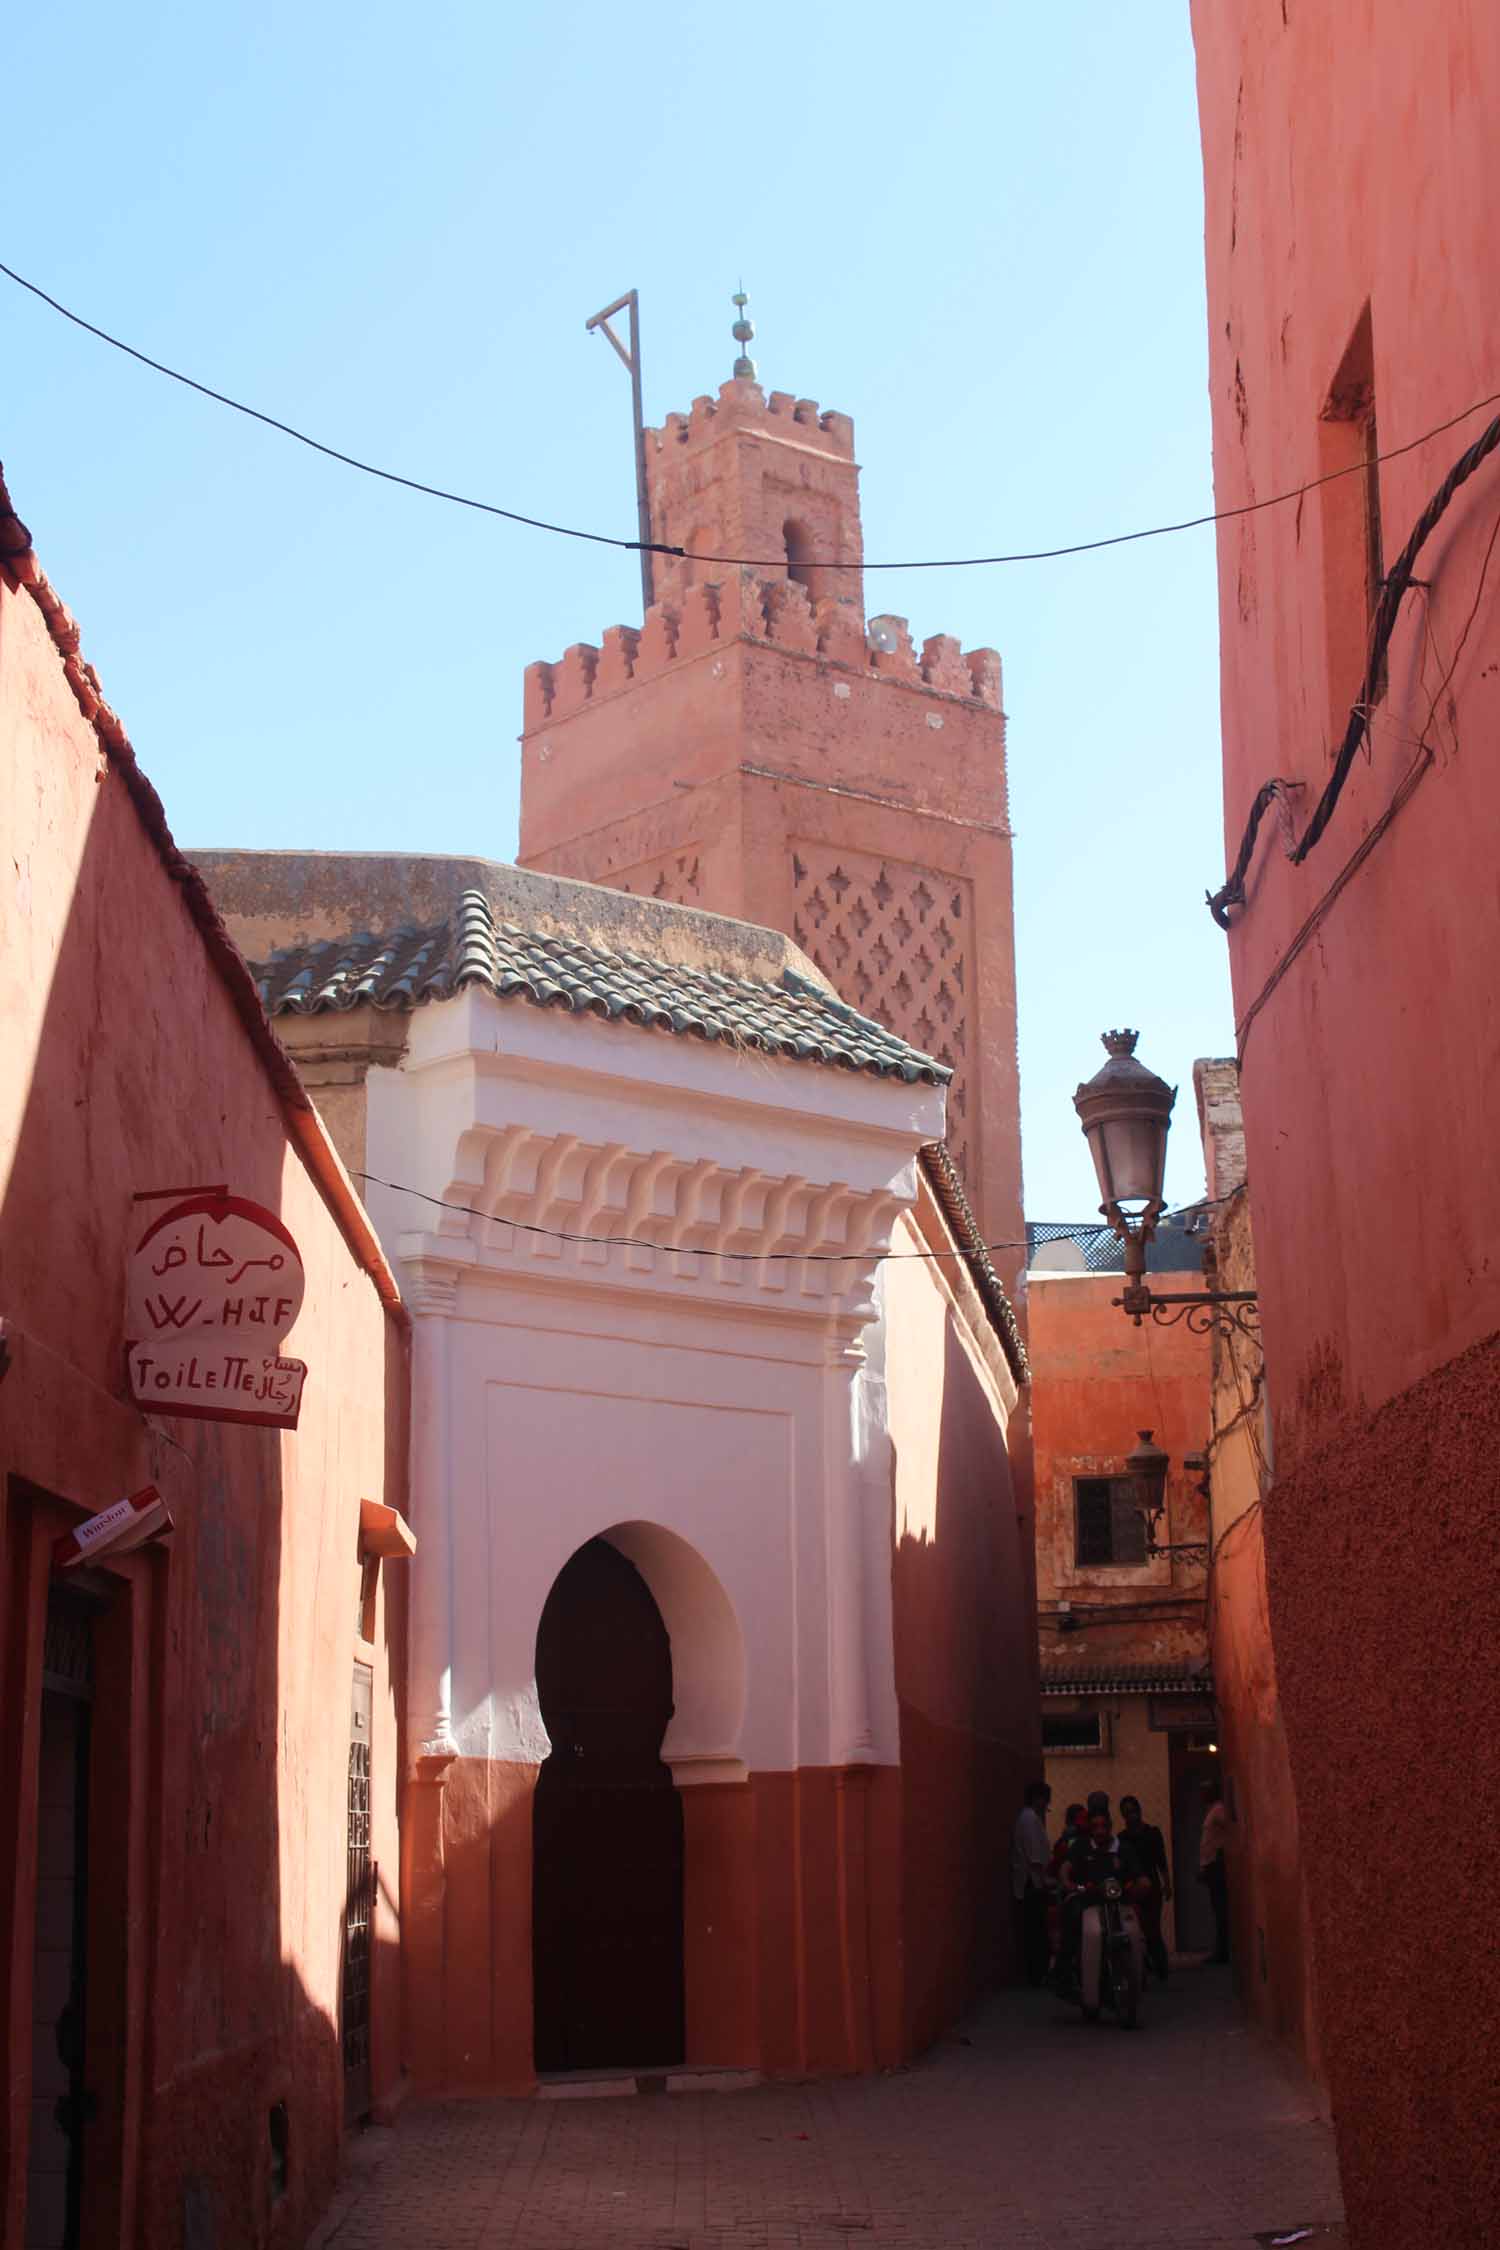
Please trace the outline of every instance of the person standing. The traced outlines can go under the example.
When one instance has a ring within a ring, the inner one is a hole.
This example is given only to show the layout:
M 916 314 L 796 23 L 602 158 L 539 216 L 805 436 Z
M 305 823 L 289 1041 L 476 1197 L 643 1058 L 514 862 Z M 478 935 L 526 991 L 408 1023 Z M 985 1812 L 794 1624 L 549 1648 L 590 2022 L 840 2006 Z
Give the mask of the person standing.
M 1132 1845 L 1150 1885 L 1150 1893 L 1142 1902 L 1148 1960 L 1153 1971 L 1163 1983 L 1167 1980 L 1169 1963 L 1162 1932 L 1163 1905 L 1173 1896 L 1165 1839 L 1160 1828 L 1144 1822 L 1140 1800 L 1132 1795 L 1121 1797 L 1122 1836 Z
M 1049 1964 L 1046 1885 L 1051 1857 L 1045 1817 L 1051 1796 L 1050 1786 L 1041 1780 L 1028 1784 L 1024 1804 L 1014 1823 L 1011 1847 L 1011 1889 L 1018 1948 L 1028 1985 L 1044 1984 Z
M 1214 1916 L 1216 1936 L 1212 1962 L 1222 1964 L 1230 1961 L 1226 1851 L 1228 1821 L 1220 1783 L 1208 1780 L 1202 1787 L 1205 1816 L 1199 1844 L 1199 1879 L 1207 1887 Z

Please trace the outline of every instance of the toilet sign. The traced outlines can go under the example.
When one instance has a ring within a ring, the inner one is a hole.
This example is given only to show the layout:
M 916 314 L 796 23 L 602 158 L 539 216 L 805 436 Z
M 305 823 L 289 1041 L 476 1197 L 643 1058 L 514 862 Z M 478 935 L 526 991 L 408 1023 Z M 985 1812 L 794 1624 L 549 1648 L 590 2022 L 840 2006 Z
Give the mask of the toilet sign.
M 279 1353 L 280 1342 L 295 1322 L 303 1300 L 305 1276 L 295 1242 L 274 1212 L 218 1187 L 188 1192 L 145 1226 L 129 1259 L 127 1286 L 127 1360 L 131 1397 L 149 1412 L 295 1430 L 307 1367 Z

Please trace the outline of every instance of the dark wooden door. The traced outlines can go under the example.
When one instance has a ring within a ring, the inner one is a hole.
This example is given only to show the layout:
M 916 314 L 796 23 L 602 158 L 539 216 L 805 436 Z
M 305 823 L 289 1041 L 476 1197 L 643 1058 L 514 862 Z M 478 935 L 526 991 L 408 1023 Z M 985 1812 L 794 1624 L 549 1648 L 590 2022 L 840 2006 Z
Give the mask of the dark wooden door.
M 371 1858 L 371 1748 L 373 1681 L 369 1665 L 354 1663 L 347 1786 L 346 1897 L 342 1938 L 341 2026 L 344 2072 L 344 2108 L 346 2123 L 365 2117 L 371 2107 L 371 1978 L 375 1866 Z
M 572 1557 L 553 1586 L 537 1634 L 537 1675 L 541 1710 L 553 1747 L 540 1773 L 534 1802 L 533 1949 L 536 2066 L 543 2071 L 672 2065 L 683 2060 L 683 1831 L 680 1801 L 659 1751 L 673 1709 L 670 1641 L 650 1590 L 632 1564 L 605 1540 L 593 1540 Z

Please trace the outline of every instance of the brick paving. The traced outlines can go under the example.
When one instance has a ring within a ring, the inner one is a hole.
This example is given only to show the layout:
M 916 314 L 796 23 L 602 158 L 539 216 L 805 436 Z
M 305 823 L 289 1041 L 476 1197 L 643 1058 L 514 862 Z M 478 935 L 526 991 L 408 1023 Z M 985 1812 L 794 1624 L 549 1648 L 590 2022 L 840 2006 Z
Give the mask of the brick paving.
M 749 2091 L 520 2102 L 448 2102 L 406 2110 L 396 2128 L 361 2135 L 340 2195 L 313 2240 L 324 2250 L 808 2250 L 1174 2250 L 1237 2250 L 1282 2230 L 1317 2225 L 1305 2250 L 1324 2250 L 1340 2211 L 1331 2134 L 1309 2098 L 1236 2014 L 1223 1973 L 1184 1965 L 1164 1994 L 1151 1987 L 1146 2022 L 1136 2034 L 1086 2024 L 1046 1995 L 1004 1993 L 914 2067 L 874 2079 L 770 2086 Z

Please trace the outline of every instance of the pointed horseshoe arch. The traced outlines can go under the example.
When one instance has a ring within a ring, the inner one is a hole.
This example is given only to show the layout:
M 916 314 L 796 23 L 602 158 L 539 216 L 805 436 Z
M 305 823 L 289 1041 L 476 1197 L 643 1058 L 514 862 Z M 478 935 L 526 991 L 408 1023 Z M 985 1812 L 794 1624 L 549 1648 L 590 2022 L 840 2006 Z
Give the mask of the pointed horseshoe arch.
M 744 1779 L 746 1770 L 739 1751 L 746 1696 L 746 1666 L 743 1632 L 728 1593 L 701 1553 L 680 1535 L 650 1522 L 630 1521 L 614 1525 L 599 1534 L 633 1564 L 650 1589 L 670 1638 L 674 1709 L 659 1753 L 679 1786 Z

